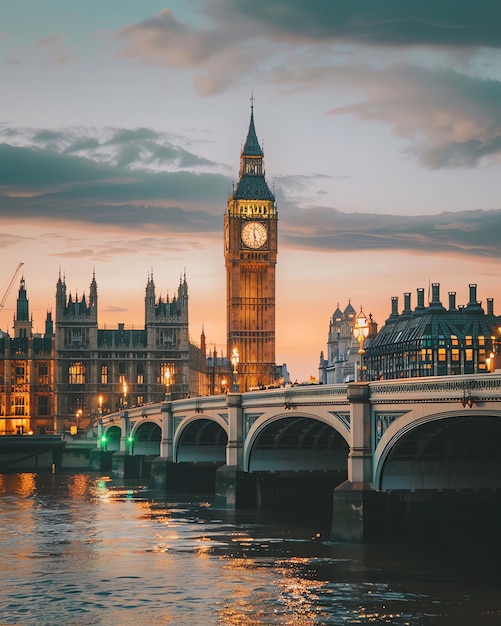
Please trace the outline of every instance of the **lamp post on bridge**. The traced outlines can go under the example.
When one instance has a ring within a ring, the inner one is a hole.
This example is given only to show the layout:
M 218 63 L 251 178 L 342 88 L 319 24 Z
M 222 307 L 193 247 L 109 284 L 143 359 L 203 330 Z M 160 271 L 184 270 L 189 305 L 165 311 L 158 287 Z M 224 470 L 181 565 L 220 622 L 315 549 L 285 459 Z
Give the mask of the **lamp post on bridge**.
M 239 357 L 239 353 L 238 349 L 234 346 L 231 357 L 232 369 L 232 393 L 238 393 L 237 375 L 238 371 Z
M 122 389 L 123 393 L 123 397 L 122 408 L 125 409 L 127 408 L 127 393 L 128 389 L 126 381 L 124 377 L 123 383 L 123 387 Z
M 167 367 L 164 372 L 165 384 L 166 389 L 165 390 L 165 401 L 168 401 L 170 398 L 170 390 L 171 376 L 171 372 L 169 367 Z
M 364 314 L 361 307 L 359 313 L 355 319 L 355 323 L 353 331 L 354 338 L 358 340 L 359 346 L 358 355 L 359 353 L 359 374 L 356 380 L 363 381 L 366 379 L 365 373 L 366 369 L 364 363 L 364 353 L 365 355 L 364 343 L 369 333 L 369 327 L 366 316 Z

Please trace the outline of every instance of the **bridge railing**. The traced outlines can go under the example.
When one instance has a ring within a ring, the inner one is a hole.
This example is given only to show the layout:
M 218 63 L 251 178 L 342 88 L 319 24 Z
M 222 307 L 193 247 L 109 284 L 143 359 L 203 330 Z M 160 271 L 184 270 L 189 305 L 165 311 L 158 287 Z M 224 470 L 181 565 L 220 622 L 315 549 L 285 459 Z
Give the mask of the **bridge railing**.
M 438 402 L 448 402 L 456 400 L 460 402 L 464 400 L 481 401 L 493 400 L 501 398 L 501 374 L 480 374 L 476 375 L 470 375 L 416 378 L 369 382 L 371 403 L 386 402 L 392 402 L 393 398 L 400 403 L 428 400 Z
M 242 394 L 242 408 L 249 408 L 260 407 L 264 408 L 284 405 L 288 408 L 307 405 L 344 404 L 348 403 L 347 396 L 347 384 L 337 384 L 335 385 L 322 385 L 300 386 L 270 390 L 257 391 L 249 392 Z
M 476 375 L 450 376 L 376 381 L 366 383 L 369 388 L 369 400 L 371 404 L 397 403 L 401 404 L 426 401 L 441 402 L 462 402 L 471 406 L 476 402 L 501 399 L 501 374 L 480 374 Z M 331 385 L 321 385 L 301 386 L 240 393 L 242 409 L 246 410 L 278 407 L 282 405 L 287 409 L 304 406 L 341 405 L 348 405 L 349 401 L 347 396 L 349 384 L 335 384 Z M 172 411 L 178 415 L 189 412 L 202 413 L 206 411 L 227 411 L 229 396 L 221 394 L 171 401 Z M 163 403 L 155 403 L 126 409 L 130 420 L 161 415 Z M 122 411 L 104 416 L 102 420 L 105 428 L 112 423 L 119 424 Z

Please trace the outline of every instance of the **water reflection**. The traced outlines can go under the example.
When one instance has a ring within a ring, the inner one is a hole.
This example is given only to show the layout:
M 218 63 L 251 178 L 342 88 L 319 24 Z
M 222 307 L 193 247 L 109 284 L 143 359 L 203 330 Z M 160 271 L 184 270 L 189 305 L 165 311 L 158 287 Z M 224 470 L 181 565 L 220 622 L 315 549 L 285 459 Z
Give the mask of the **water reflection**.
M 283 624 L 287 625 L 324 624 L 495 624 L 501 620 L 501 612 L 497 598 L 498 584 L 483 567 L 473 571 L 437 557 L 390 547 L 330 545 L 318 539 L 319 519 L 297 524 L 275 518 L 265 521 L 259 512 L 225 513 L 211 509 L 206 494 L 199 497 L 152 493 L 143 485 L 118 485 L 108 478 L 85 474 L 63 475 L 18 474 L 0 476 L 0 533 L 4 566 L 0 572 L 0 624 L 114 624 L 185 624 L 226 625 Z

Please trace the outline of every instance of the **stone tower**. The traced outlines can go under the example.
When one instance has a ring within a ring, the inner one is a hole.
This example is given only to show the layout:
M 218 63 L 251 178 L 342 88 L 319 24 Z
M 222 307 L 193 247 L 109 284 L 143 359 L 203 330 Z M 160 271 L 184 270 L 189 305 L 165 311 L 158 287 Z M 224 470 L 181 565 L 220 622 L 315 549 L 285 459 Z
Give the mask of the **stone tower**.
M 227 345 L 228 357 L 236 349 L 239 355 L 236 379 L 239 391 L 246 391 L 253 387 L 272 384 L 275 377 L 275 272 L 277 254 L 277 237 L 278 219 L 275 198 L 265 179 L 264 156 L 256 135 L 252 103 L 249 129 L 245 143 L 241 152 L 239 180 L 228 200 L 224 223 L 227 297 Z

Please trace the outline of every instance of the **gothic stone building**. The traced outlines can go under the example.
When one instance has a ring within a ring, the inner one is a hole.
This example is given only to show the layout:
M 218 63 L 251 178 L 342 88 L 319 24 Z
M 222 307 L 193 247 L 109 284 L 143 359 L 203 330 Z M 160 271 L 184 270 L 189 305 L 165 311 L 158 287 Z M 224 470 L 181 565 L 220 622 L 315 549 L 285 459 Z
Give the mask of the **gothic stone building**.
M 44 334 L 32 334 L 33 321 L 29 314 L 29 303 L 23 276 L 20 283 L 13 327 L 13 337 L 6 333 L 0 333 L 0 434 L 22 434 L 29 431 L 31 425 L 28 416 L 36 415 L 38 422 L 38 432 L 43 432 L 47 429 L 51 430 L 53 426 L 54 386 L 54 342 L 52 316 L 47 314 Z
M 359 344 L 354 335 L 355 320 L 357 315 L 350 301 L 345 309 L 341 311 L 338 304 L 329 322 L 326 357 L 323 350 L 320 354 L 319 371 L 319 384 L 332 384 L 356 381 L 360 358 L 358 354 Z M 372 316 L 368 316 L 369 338 L 377 332 L 377 324 L 372 320 Z
M 130 406 L 160 401 L 167 397 L 175 399 L 204 394 L 221 389 L 221 381 L 229 378 L 228 361 L 219 357 L 219 366 L 208 374 L 204 332 L 199 346 L 190 341 L 188 326 L 188 289 L 186 277 L 182 278 L 173 299 L 156 298 L 153 276 L 148 277 L 145 298 L 145 326 L 139 329 L 127 328 L 121 323 L 114 329 L 98 328 L 98 293 L 95 275 L 91 280 L 89 296 L 74 297 L 68 292 L 65 279 L 59 276 L 56 289 L 55 329 L 51 312 L 47 315 L 45 335 L 33 335 L 24 277 L 20 286 L 12 339 L 6 332 L 0 338 L 0 433 L 11 434 L 19 432 L 64 432 L 73 428 L 84 429 L 95 423 L 100 415 Z

